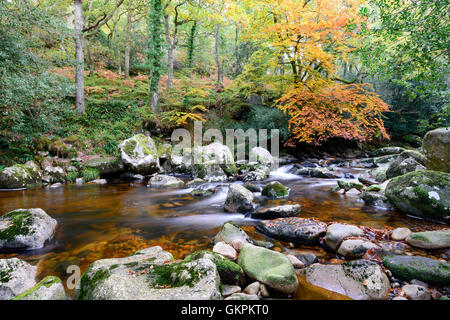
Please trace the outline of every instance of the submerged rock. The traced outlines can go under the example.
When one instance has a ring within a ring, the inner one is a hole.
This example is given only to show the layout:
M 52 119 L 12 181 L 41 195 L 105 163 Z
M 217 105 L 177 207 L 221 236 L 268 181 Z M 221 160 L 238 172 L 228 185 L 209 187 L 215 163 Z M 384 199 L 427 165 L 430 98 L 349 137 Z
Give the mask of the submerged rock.
M 98 170 L 98 171 L 100 175 L 105 174 L 116 173 L 122 171 L 124 167 L 122 161 L 119 159 L 115 157 L 98 157 L 100 158 L 96 158 L 88 160 L 82 163 L 82 167 L 90 168 Z
M 80 288 L 76 295 L 77 299 L 86 300 L 199 300 L 221 299 L 220 287 L 220 279 L 215 265 L 210 259 L 200 259 L 189 262 L 170 263 L 173 259 L 172 255 L 158 247 L 151 247 L 137 252 L 131 256 L 124 258 L 98 260 L 91 264 L 80 279 Z
M 184 182 L 180 179 L 173 176 L 166 175 L 160 174 L 156 175 L 150 179 L 147 186 L 155 188 L 176 188 L 184 186 Z
M 356 226 L 337 223 L 332 223 L 334 224 L 329 225 L 326 231 L 325 242 L 328 247 L 334 250 L 336 250 L 344 238 L 354 236 L 362 236 L 363 234 L 362 230 Z
M 5 300 L 13 298 L 23 292 L 34 286 L 36 283 L 35 279 L 37 271 L 37 267 L 31 265 L 24 261 L 17 258 L 13 258 L 9 259 L 0 259 L 0 300 Z
M 273 219 L 291 217 L 299 215 L 301 211 L 301 207 L 298 203 L 294 205 L 285 205 L 269 208 L 265 208 L 252 213 L 251 217 L 255 219 Z
M 450 174 L 433 171 L 416 171 L 392 179 L 387 185 L 385 193 L 386 197 L 400 210 L 406 213 L 421 217 L 448 223 L 450 220 Z
M 426 165 L 428 169 L 450 173 L 450 127 L 443 127 L 428 132 L 424 137 L 422 146 L 424 153 L 426 157 Z
M 388 256 L 383 259 L 384 266 L 391 271 L 394 276 L 408 281 L 415 279 L 434 284 L 443 285 L 450 285 L 450 264 L 440 261 L 434 259 L 417 256 L 404 256 Z
M 358 300 L 386 300 L 390 289 L 390 284 L 388 278 L 381 268 L 377 263 L 367 260 L 353 260 L 355 261 L 346 262 L 339 265 L 332 265 L 314 264 L 302 270 L 302 274 L 307 282 L 314 285 L 349 297 Z
M 195 252 L 187 256 L 184 260 L 185 262 L 189 262 L 200 259 L 209 259 L 215 264 L 221 280 L 222 284 L 232 285 L 242 287 L 245 282 L 245 274 L 242 268 L 236 263 L 226 258 L 222 255 L 218 253 L 205 250 Z
M 434 231 L 430 231 L 413 233 L 408 236 L 405 241 L 411 246 L 420 248 L 425 249 L 441 249 L 450 248 L 450 229 L 448 230 Z
M 57 226 L 57 221 L 49 216 L 41 208 L 35 208 L 33 209 L 18 209 L 10 212 L 0 217 L 0 249 L 33 249 L 42 248 L 46 242 L 53 237 Z
M 319 238 L 325 234 L 327 230 L 326 224 L 315 219 L 307 219 L 295 217 L 291 217 L 287 218 L 281 218 L 273 220 L 261 221 L 257 224 L 256 229 L 274 239 L 312 246 L 319 244 Z
M 230 212 L 238 212 L 245 213 L 253 210 L 253 205 L 252 200 L 253 202 L 254 197 L 253 193 L 241 185 L 237 184 L 230 184 L 224 206 L 225 211 Z
M 249 277 L 258 281 L 278 291 L 288 294 L 294 293 L 299 285 L 291 262 L 285 255 L 271 250 L 255 246 L 247 243 L 242 248 L 238 259 L 238 263 Z
M 266 184 L 263 189 L 261 193 L 263 195 L 271 199 L 274 199 L 285 198 L 289 196 L 290 189 L 284 186 L 284 185 L 277 181 L 273 181 Z
M 39 186 L 42 184 L 42 177 L 41 173 L 37 164 L 32 161 L 29 161 L 24 164 L 20 164 L 9 167 L 0 170 L 0 189 L 9 189 L 26 188 L 30 187 Z
M 122 142 L 119 146 L 121 153 L 121 158 L 124 164 L 126 164 L 133 172 L 144 175 L 159 172 L 160 170 L 159 160 L 155 143 L 151 138 L 142 134 L 138 134 Z
M 61 281 L 58 277 L 51 276 L 47 276 L 37 284 L 14 298 L 11 300 L 67 300 L 66 294 L 63 285 Z

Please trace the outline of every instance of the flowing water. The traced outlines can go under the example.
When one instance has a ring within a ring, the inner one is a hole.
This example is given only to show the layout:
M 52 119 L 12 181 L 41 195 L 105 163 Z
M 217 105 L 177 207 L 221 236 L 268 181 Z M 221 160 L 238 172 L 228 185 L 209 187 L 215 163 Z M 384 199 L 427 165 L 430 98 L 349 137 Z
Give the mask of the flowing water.
M 41 188 L 26 190 L 0 192 L 0 215 L 19 208 L 41 208 L 58 221 L 59 225 L 56 235 L 53 240 L 42 249 L 10 253 L 6 252 L 0 253 L 0 258 L 18 257 L 38 266 L 40 279 L 48 275 L 55 275 L 61 277 L 65 283 L 69 275 L 66 271 L 69 265 L 78 265 L 84 271 L 90 263 L 98 259 L 114 257 L 125 257 L 137 250 L 158 244 L 179 259 L 196 250 L 211 249 L 211 238 L 219 231 L 222 224 L 231 220 L 242 226 L 252 238 L 269 240 L 253 228 L 257 221 L 241 214 L 224 213 L 223 206 L 228 188 L 228 184 L 221 184 L 215 194 L 206 198 L 195 198 L 189 194 L 191 188 L 164 190 L 148 188 L 145 183 L 130 183 L 112 179 L 105 185 L 65 185 L 58 188 Z M 354 192 L 344 195 L 330 191 L 337 182 L 333 179 L 320 179 L 297 176 L 288 172 L 293 167 L 289 165 L 272 172 L 266 181 L 260 182 L 261 186 L 268 181 L 278 180 L 291 189 L 289 198 L 282 200 L 265 200 L 259 196 L 256 200 L 258 207 L 266 207 L 289 203 L 299 203 L 302 207 L 301 217 L 309 218 L 314 217 L 326 222 L 342 222 L 379 228 L 405 226 L 415 230 L 440 228 L 438 225 L 407 217 L 393 210 L 366 206 Z M 321 262 L 334 257 L 319 248 L 299 247 L 294 249 L 285 243 L 275 242 L 275 250 L 288 252 L 292 250 L 315 253 Z M 342 170 L 356 176 L 364 170 L 352 168 Z

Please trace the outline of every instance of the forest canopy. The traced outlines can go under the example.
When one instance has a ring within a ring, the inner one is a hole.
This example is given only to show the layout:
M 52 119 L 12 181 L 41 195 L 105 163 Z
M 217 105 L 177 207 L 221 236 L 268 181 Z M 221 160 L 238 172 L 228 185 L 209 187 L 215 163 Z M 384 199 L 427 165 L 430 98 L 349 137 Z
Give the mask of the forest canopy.
M 319 145 L 336 138 L 367 143 L 377 143 L 410 135 L 421 136 L 428 130 L 449 124 L 449 5 L 447 1 L 383 0 L 275 0 L 84 0 L 64 1 L 0 0 L 0 157 L 5 162 L 27 160 L 58 138 L 75 140 L 79 148 L 102 154 L 114 154 L 118 143 L 132 133 L 144 130 L 162 138 L 177 127 L 190 127 L 193 121 L 204 121 L 206 128 L 279 128 L 283 142 L 291 145 L 301 143 Z

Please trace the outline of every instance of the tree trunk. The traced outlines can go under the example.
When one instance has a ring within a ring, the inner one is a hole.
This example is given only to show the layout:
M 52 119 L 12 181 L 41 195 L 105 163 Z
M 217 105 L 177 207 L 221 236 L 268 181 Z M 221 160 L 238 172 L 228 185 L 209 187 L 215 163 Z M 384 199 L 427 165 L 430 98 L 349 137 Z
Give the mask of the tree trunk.
M 171 89 L 172 88 L 173 76 L 173 56 L 174 46 L 176 39 L 176 34 L 174 34 L 172 41 L 170 38 L 169 17 L 167 14 L 164 18 L 165 28 L 165 34 L 166 40 L 168 47 L 168 54 L 167 52 L 168 60 L 168 72 L 167 89 Z
M 219 24 L 216 28 L 215 39 L 215 57 L 217 69 L 217 80 L 219 85 L 221 86 L 223 82 L 223 78 L 222 69 L 220 58 L 219 44 L 220 40 L 220 26 Z
M 75 35 L 76 49 L 75 47 L 76 65 L 76 110 L 78 115 L 82 115 L 85 111 L 84 86 L 84 59 L 83 32 L 82 34 L 83 23 L 82 0 L 74 0 L 74 5 Z
M 118 35 L 118 22 L 119 24 L 118 10 L 116 10 L 115 13 L 115 25 L 114 38 L 116 43 L 115 44 L 116 54 L 118 69 L 118 75 L 120 76 L 122 72 L 121 58 L 120 51 L 120 45 Z
M 126 37 L 125 57 L 124 71 L 125 79 L 129 80 L 130 57 L 131 35 L 131 22 L 132 24 L 131 17 L 131 11 L 129 11 L 127 15 Z

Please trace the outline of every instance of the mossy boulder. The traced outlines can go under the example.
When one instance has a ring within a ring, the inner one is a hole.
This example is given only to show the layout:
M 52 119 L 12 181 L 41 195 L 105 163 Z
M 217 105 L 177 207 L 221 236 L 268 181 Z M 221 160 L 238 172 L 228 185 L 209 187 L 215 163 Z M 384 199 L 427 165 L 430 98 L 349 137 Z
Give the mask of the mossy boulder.
M 121 153 L 121 158 L 124 164 L 132 171 L 136 173 L 145 175 L 154 173 L 160 171 L 159 159 L 155 143 L 152 138 L 149 137 L 142 134 L 138 134 L 122 142 L 119 146 Z
M 247 243 L 242 248 L 239 255 L 238 263 L 249 277 L 258 281 L 268 286 L 269 287 L 286 294 L 291 294 L 295 292 L 298 286 L 298 281 L 291 262 L 285 255 L 268 249 L 252 245 Z
M 18 209 L 10 212 L 0 217 L 0 249 L 33 249 L 42 248 L 47 241 L 53 237 L 57 226 L 57 221 L 49 216 L 41 208 L 34 208 L 32 209 Z
M 416 151 L 409 150 L 403 152 L 397 157 L 395 161 L 391 163 L 386 171 L 386 178 L 389 179 L 411 172 L 419 170 L 425 170 L 425 160 L 426 160 L 424 155 Z
M 241 287 L 245 284 L 245 274 L 243 270 L 239 265 L 232 261 L 217 253 L 210 251 L 206 250 L 202 250 L 193 253 L 187 256 L 184 260 L 185 262 L 189 262 L 200 259 L 208 259 L 212 261 L 216 266 L 222 282 L 224 284 L 231 285 L 235 285 Z
M 295 217 L 291 217 L 287 218 L 281 218 L 273 220 L 267 220 L 261 221 L 256 225 L 256 229 L 261 232 L 272 238 L 283 241 L 292 242 L 298 244 L 309 245 L 313 246 L 319 244 L 319 239 L 326 233 L 327 229 L 326 224 L 315 219 L 307 219 Z
M 180 179 L 176 177 L 167 175 L 159 174 L 157 174 L 150 179 L 147 186 L 149 187 L 158 188 L 176 188 L 184 186 L 184 182 Z
M 49 183 L 59 183 L 57 182 L 64 183 L 66 180 L 67 173 L 60 167 L 58 166 L 46 166 L 43 171 L 43 180 L 47 181 Z
M 385 182 L 383 181 L 387 180 L 386 173 L 388 169 L 388 166 L 379 166 L 381 167 L 374 168 L 372 169 L 368 172 L 369 176 L 376 180 L 378 182 Z
M 412 134 L 409 134 L 402 137 L 402 140 L 411 146 L 417 148 L 422 146 L 422 142 L 423 140 L 420 136 Z
M 264 187 L 261 193 L 263 195 L 271 199 L 287 198 L 289 195 L 290 189 L 284 186 L 284 185 L 277 181 L 274 181 L 267 183 Z
M 224 210 L 228 212 L 236 212 L 245 213 L 253 210 L 253 205 L 252 200 L 253 202 L 254 197 L 253 193 L 241 185 L 233 183 L 229 187 L 227 195 L 224 206 Z
M 343 190 L 344 190 L 344 194 L 345 193 L 350 190 L 355 189 L 359 191 L 361 191 L 364 187 L 364 185 L 358 181 L 354 180 L 338 180 L 337 183 L 338 187 Z
M 408 236 L 405 241 L 410 245 L 416 247 L 424 249 L 441 249 L 450 248 L 450 229 L 446 229 L 448 230 L 443 230 L 429 231 L 413 233 Z
M 359 198 L 364 201 L 367 205 L 382 207 L 386 208 L 391 206 L 386 196 L 382 192 L 364 191 L 360 194 Z
M 113 157 L 98 157 L 100 158 L 96 158 L 88 160 L 82 163 L 82 167 L 87 168 L 91 168 L 96 169 L 99 173 L 101 175 L 121 172 L 123 170 L 124 166 L 122 162 L 119 158 Z
M 424 153 L 426 157 L 426 165 L 428 169 L 437 171 L 441 171 L 445 172 L 450 173 L 450 127 L 443 127 L 428 132 L 424 137 L 422 147 Z
M 68 300 L 65 292 L 64 287 L 61 281 L 58 277 L 51 276 L 47 276 L 37 284 L 31 288 L 13 298 L 12 300 Z
M 220 278 L 214 263 L 208 259 L 200 259 L 189 262 L 174 262 L 171 254 L 162 250 L 161 247 L 151 247 L 137 252 L 129 257 L 98 260 L 89 266 L 80 279 L 80 288 L 76 292 L 76 298 L 81 300 L 202 300 L 221 299 L 220 286 Z
M 265 179 L 269 176 L 270 172 L 270 168 L 268 166 L 260 164 L 255 164 L 257 165 L 251 165 L 249 169 L 244 172 L 241 177 L 243 181 L 247 182 L 252 181 L 259 181 Z
M 329 169 L 331 168 L 325 168 L 317 167 L 315 168 L 309 168 L 308 171 L 310 176 L 315 178 L 332 179 L 336 179 L 340 177 L 340 174 L 336 173 Z M 296 173 L 299 174 L 301 173 Z
M 349 297 L 356 300 L 386 300 L 390 289 L 389 279 L 377 263 L 372 261 L 362 259 L 347 262 L 337 265 L 313 264 L 301 271 L 302 275 L 307 282 L 311 284 Z
M 391 271 L 394 276 L 404 280 L 410 281 L 414 279 L 426 282 L 427 283 L 441 285 L 450 285 L 450 264 L 444 262 L 429 258 L 417 256 L 388 256 L 383 259 L 384 266 Z
M 389 147 L 385 147 L 377 149 L 371 152 L 370 151 L 370 156 L 373 157 L 385 156 L 388 155 L 399 154 L 405 150 L 404 148 L 395 146 L 391 146 Z
M 77 157 L 78 153 L 76 149 L 62 141 L 63 140 L 57 140 L 53 142 L 48 146 L 48 151 L 54 156 L 62 158 L 73 158 Z
M 0 300 L 5 300 L 13 298 L 23 292 L 34 286 L 36 283 L 35 279 L 37 271 L 37 267 L 31 265 L 24 261 L 17 258 L 13 258 L 9 259 L 0 259 Z
M 246 243 L 250 243 L 255 245 L 264 247 L 269 248 L 273 246 L 273 244 L 269 242 L 265 241 L 260 241 L 252 239 L 247 235 L 247 233 L 234 223 L 230 221 L 225 223 L 222 227 L 219 233 L 213 238 L 212 243 L 216 244 L 220 242 L 224 242 L 231 245 L 236 249 L 236 246 L 239 246 L 238 250 Z
M 39 186 L 42 184 L 42 175 L 37 164 L 32 161 L 29 161 L 24 164 L 20 164 L 5 168 L 0 171 L 0 189 L 9 189 L 26 188 L 30 187 Z
M 266 149 L 261 147 L 255 147 L 250 150 L 249 156 L 249 160 L 252 162 L 257 162 L 266 166 L 271 167 L 275 164 L 275 161 L 273 157 L 270 152 Z
M 422 170 L 409 173 L 392 179 L 388 184 L 385 191 L 385 195 L 393 204 L 396 207 L 403 212 L 409 214 L 446 223 L 450 222 L 450 174 L 434 171 Z

